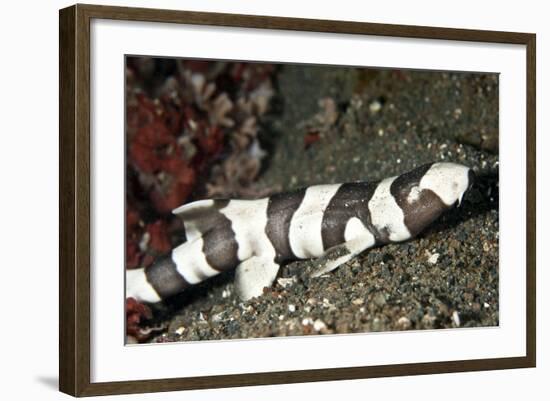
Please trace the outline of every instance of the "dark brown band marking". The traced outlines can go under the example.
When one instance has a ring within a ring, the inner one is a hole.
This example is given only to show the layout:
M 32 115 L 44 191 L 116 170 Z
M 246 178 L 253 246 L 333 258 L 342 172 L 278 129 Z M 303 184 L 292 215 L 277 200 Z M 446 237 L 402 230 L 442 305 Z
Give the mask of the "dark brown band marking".
M 364 225 L 374 236 L 377 242 L 380 243 L 384 241 L 384 234 L 377 231 L 372 224 L 368 203 L 373 195 L 378 184 L 377 182 L 359 182 L 342 184 L 327 206 L 322 220 L 321 231 L 324 249 L 326 250 L 334 246 L 345 242 L 345 232 L 346 226 L 349 220 L 354 217 L 358 218 Z
M 436 219 L 448 208 L 436 193 L 430 190 L 425 189 L 419 192 L 418 197 L 414 202 L 410 203 L 408 199 L 410 192 L 414 187 L 418 187 L 422 178 L 433 164 L 426 164 L 397 177 L 391 184 L 390 191 L 396 202 L 403 212 L 404 216 L 404 222 L 411 235 L 415 236 Z
M 207 263 L 213 268 L 219 271 L 223 271 L 236 268 L 240 262 L 238 258 L 238 244 L 232 226 L 231 221 L 219 211 L 231 201 L 225 201 L 225 204 L 220 201 L 216 201 L 215 205 L 216 207 L 209 216 L 211 220 L 210 225 L 210 230 L 203 234 L 203 246 L 202 250 L 205 256 Z
M 450 208 L 439 197 L 436 193 L 428 189 L 423 189 L 417 201 L 412 204 L 407 203 L 402 208 L 404 215 L 404 222 L 412 236 L 415 236 L 434 221 L 446 210 Z
M 190 285 L 179 273 L 175 264 L 171 257 L 171 254 L 167 254 L 156 260 L 152 265 L 145 269 L 146 278 L 149 283 L 157 293 L 161 299 L 165 299 L 182 291 Z
M 302 189 L 295 191 L 286 193 L 276 194 L 269 198 L 267 210 L 267 222 L 265 230 L 267 236 L 274 248 L 276 253 L 275 262 L 278 263 L 297 258 L 292 251 L 290 244 L 289 235 L 290 224 L 294 214 L 299 207 L 303 200 L 305 195 L 306 189 Z

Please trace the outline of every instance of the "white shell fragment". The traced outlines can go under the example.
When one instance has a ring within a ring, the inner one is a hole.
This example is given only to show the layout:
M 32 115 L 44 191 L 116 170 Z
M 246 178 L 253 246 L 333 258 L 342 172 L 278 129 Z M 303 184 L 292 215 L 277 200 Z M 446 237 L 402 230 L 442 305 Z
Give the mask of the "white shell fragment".
M 440 255 L 439 253 L 435 253 L 430 256 L 429 255 L 428 261 L 431 265 L 435 265 L 438 261 Z

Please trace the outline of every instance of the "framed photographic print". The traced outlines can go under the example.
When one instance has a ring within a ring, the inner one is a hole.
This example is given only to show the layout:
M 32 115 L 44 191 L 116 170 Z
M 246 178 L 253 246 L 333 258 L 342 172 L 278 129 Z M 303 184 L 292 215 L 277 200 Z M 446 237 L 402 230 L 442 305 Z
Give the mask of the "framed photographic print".
M 84 5 L 60 10 L 60 391 L 76 396 L 83 396 L 515 368 L 535 366 L 535 38 L 534 34 Z

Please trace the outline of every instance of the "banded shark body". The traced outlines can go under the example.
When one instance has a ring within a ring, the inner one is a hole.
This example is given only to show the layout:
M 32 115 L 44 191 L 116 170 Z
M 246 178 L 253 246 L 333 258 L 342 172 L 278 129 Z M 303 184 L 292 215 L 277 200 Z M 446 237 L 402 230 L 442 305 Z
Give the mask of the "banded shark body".
M 454 163 L 434 163 L 424 165 L 404 174 L 373 182 L 354 182 L 341 184 L 317 185 L 256 200 L 202 200 L 183 205 L 172 212 L 183 219 L 187 240 L 146 268 L 127 270 L 126 295 L 142 302 L 154 303 L 159 302 L 224 271 L 236 268 L 235 283 L 240 297 L 245 300 L 262 294 L 263 288 L 271 286 L 282 264 L 294 260 L 314 258 L 317 266 L 315 276 L 327 273 L 369 248 L 410 239 L 419 233 L 447 210 L 460 203 L 464 194 L 472 184 L 474 175 L 468 167 Z

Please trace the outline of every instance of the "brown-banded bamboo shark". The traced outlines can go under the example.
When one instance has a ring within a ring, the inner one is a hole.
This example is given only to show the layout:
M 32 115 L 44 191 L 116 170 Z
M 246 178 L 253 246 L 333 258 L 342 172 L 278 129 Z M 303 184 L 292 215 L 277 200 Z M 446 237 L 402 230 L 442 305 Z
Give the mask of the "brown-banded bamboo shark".
M 435 220 L 445 211 L 460 203 L 464 194 L 472 184 L 474 175 L 469 168 L 458 164 L 445 162 L 424 165 L 404 174 L 373 182 L 354 182 L 341 184 L 317 185 L 256 200 L 202 200 L 183 205 L 172 212 L 183 219 L 187 240 L 146 268 L 127 270 L 126 285 L 126 296 L 134 298 L 141 302 L 155 303 L 163 300 L 224 271 L 236 268 L 235 280 L 238 293 L 245 300 L 262 294 L 263 288 L 271 286 L 282 264 L 294 260 L 316 258 L 316 276 L 329 272 L 369 248 L 390 243 L 405 241 L 415 236 Z

